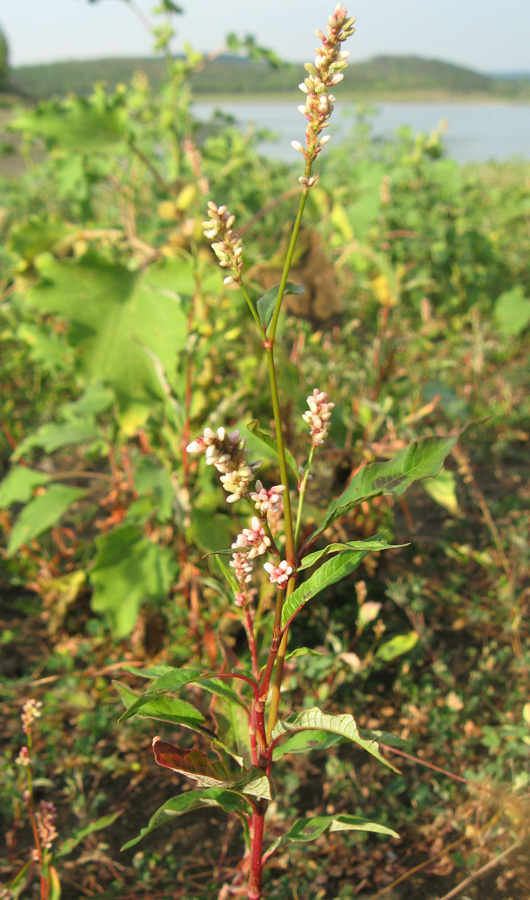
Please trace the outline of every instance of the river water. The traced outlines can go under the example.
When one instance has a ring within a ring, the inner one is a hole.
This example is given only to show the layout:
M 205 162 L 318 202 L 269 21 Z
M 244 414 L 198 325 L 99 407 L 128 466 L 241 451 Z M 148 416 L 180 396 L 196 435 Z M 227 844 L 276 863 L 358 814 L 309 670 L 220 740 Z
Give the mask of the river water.
M 371 120 L 375 136 L 391 136 L 400 126 L 409 125 L 414 131 L 431 132 L 442 120 L 448 124 L 444 140 L 449 156 L 462 163 L 516 158 L 530 160 L 530 103 L 461 103 L 441 102 L 383 102 L 372 105 L 375 113 Z M 273 131 L 277 137 L 274 142 L 267 141 L 260 144 L 260 149 L 269 157 L 295 162 L 296 154 L 289 145 L 292 139 L 303 141 L 305 118 L 298 111 L 295 102 L 260 99 L 253 102 L 234 100 L 212 102 L 198 102 L 194 104 L 195 113 L 200 120 L 207 122 L 216 109 L 234 117 L 243 130 L 252 126 Z M 338 101 L 328 131 L 334 143 L 341 140 L 351 131 L 357 108 L 356 104 Z

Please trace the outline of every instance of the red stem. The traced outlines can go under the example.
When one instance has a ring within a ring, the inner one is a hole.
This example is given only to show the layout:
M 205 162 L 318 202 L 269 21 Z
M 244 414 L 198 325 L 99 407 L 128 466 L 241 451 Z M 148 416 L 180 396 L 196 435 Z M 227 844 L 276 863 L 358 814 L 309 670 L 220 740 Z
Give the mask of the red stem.
M 247 889 L 247 894 L 248 900 L 261 900 L 262 894 L 263 868 L 262 855 L 265 812 L 267 808 L 267 801 L 261 800 L 253 810 L 251 828 L 251 841 L 250 874 Z

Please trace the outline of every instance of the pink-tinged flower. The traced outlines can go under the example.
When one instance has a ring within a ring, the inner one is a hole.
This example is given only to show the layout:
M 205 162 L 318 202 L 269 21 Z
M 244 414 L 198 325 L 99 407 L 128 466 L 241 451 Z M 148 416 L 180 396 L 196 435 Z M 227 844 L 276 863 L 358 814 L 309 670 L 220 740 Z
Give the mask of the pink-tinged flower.
M 232 229 L 236 217 L 232 216 L 224 205 L 219 207 L 212 201 L 208 201 L 210 220 L 203 222 L 204 234 L 211 243 L 212 248 L 221 266 L 232 270 L 232 275 L 225 279 L 225 284 L 231 281 L 240 282 L 243 263 L 242 258 L 242 242 L 239 236 Z
M 58 833 L 54 825 L 57 813 L 54 804 L 51 802 L 41 801 L 40 806 L 40 810 L 35 814 L 40 840 L 44 848 L 50 849 L 53 841 L 57 838 Z
M 236 578 L 241 588 L 242 588 L 252 580 L 253 564 L 248 558 L 246 553 L 238 552 L 234 552 L 229 564 L 235 571 Z
M 308 120 L 306 131 L 306 145 L 305 149 L 299 142 L 293 142 L 292 146 L 304 155 L 306 162 L 313 161 L 329 138 L 328 136 L 320 137 L 321 133 L 328 125 L 328 120 L 333 110 L 335 98 L 328 90 L 343 79 L 342 71 L 347 65 L 348 52 L 341 49 L 342 43 L 353 34 L 355 18 L 348 19 L 346 9 L 339 3 L 328 20 L 325 34 L 321 31 L 315 32 L 323 44 L 317 50 L 314 64 L 310 63 L 305 66 L 308 76 L 299 87 L 306 96 L 306 105 L 298 107 Z M 306 178 L 302 177 L 301 182 L 308 189 L 311 185 Z
M 29 753 L 28 746 L 22 746 L 18 756 L 15 760 L 16 764 L 23 766 L 31 766 L 31 759 Z
M 279 588 L 283 589 L 285 588 L 290 577 L 293 572 L 293 568 L 288 564 L 286 560 L 282 560 L 277 567 L 271 563 L 265 563 L 264 568 L 269 574 L 270 583 L 277 584 Z
M 243 529 L 243 532 L 237 536 L 236 542 L 231 545 L 234 550 L 242 549 L 243 550 L 248 550 L 247 558 L 252 559 L 267 552 L 271 544 L 269 537 L 267 536 L 259 519 L 254 516 L 251 522 L 251 528 Z
M 186 448 L 189 453 L 197 453 L 206 452 L 206 465 L 213 465 L 221 474 L 221 481 L 225 490 L 229 495 L 226 502 L 234 503 L 247 493 L 249 484 L 261 464 L 261 459 L 250 463 L 247 459 L 249 451 L 245 449 L 245 439 L 240 440 L 240 434 L 237 430 L 229 434 L 221 426 L 215 433 L 210 427 L 204 429 L 203 436 L 192 441 Z
M 33 722 L 41 716 L 42 703 L 33 699 L 29 699 L 23 706 L 21 715 L 23 731 L 27 734 Z
M 281 512 L 283 501 L 282 495 L 285 490 L 285 485 L 275 485 L 269 489 L 264 488 L 260 480 L 256 480 L 255 486 L 256 490 L 250 493 L 250 497 L 254 503 L 257 511 L 265 515 L 270 512 Z
M 327 393 L 322 392 L 315 388 L 312 394 L 307 399 L 309 410 L 303 414 L 302 418 L 310 427 L 310 431 L 314 445 L 319 446 L 323 444 L 326 438 L 329 428 L 332 408 L 336 405 L 330 401 Z

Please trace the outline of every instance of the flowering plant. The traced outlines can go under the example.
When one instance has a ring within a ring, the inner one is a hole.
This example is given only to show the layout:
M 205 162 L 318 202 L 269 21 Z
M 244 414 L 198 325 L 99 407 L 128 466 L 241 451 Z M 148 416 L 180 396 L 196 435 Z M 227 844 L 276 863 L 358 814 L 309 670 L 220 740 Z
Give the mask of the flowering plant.
M 263 897 L 263 866 L 283 840 L 309 840 L 328 830 L 361 830 L 395 834 L 390 829 L 357 816 L 341 814 L 297 820 L 285 836 L 264 848 L 265 817 L 274 793 L 273 766 L 288 754 L 305 752 L 345 740 L 355 744 L 392 770 L 394 766 L 383 756 L 375 734 L 360 730 L 352 713 L 333 715 L 314 706 L 279 718 L 280 697 L 290 624 L 312 598 L 353 572 L 369 552 L 390 549 L 382 534 L 368 540 L 321 544 L 329 527 L 360 504 L 382 494 L 401 495 L 414 480 L 437 475 L 456 438 L 427 438 L 407 446 L 393 460 L 361 467 L 341 495 L 331 500 L 317 528 L 310 534 L 302 530 L 305 494 L 314 457 L 328 437 L 334 404 L 322 387 L 314 387 L 307 399 L 308 408 L 301 418 L 309 428 L 310 442 L 305 465 L 299 466 L 285 444 L 274 354 L 279 316 L 308 193 L 315 184 L 314 163 L 329 136 L 323 135 L 335 102 L 329 89 L 342 79 L 347 56 L 341 45 L 354 32 L 353 21 L 339 2 L 329 19 L 325 33 L 316 32 L 322 43 L 301 87 L 307 99 L 301 110 L 308 120 L 305 147 L 294 141 L 305 160 L 299 203 L 279 286 L 254 303 L 245 283 L 243 245 L 234 228 L 235 220 L 225 206 L 208 202 L 209 217 L 203 229 L 221 266 L 229 272 L 225 281 L 236 284 L 244 295 L 266 354 L 275 431 L 274 437 L 253 428 L 254 436 L 276 451 L 281 482 L 267 487 L 257 477 L 262 461 L 250 460 L 245 438 L 220 424 L 215 431 L 209 424 L 187 447 L 188 454 L 205 456 L 206 464 L 216 468 L 229 504 L 246 503 L 251 507 L 250 521 L 231 545 L 229 567 L 218 557 L 219 568 L 228 583 L 247 638 L 251 669 L 243 668 L 232 650 L 226 650 L 226 662 L 221 672 L 166 667 L 138 672 L 151 682 L 141 697 L 124 685 L 117 685 L 126 710 L 121 720 L 137 715 L 184 726 L 209 740 L 214 753 L 209 756 L 201 749 L 184 750 L 156 736 L 152 744 L 157 764 L 189 777 L 197 787 L 165 802 L 138 836 L 124 846 L 130 847 L 158 826 L 188 811 L 206 805 L 216 805 L 241 819 L 247 846 L 233 890 L 239 892 L 244 881 L 249 900 Z M 202 712 L 179 695 L 191 684 L 215 695 L 208 724 Z M 275 595 L 271 638 L 265 639 L 261 613 L 266 606 L 261 602 L 258 617 L 255 600 L 259 585 Z M 233 721 L 245 724 L 234 734 Z

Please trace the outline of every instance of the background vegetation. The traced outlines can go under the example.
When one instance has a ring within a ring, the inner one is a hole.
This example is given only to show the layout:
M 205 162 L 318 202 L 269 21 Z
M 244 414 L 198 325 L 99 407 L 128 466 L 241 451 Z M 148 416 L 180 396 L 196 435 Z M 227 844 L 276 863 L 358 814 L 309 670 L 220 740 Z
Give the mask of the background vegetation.
M 190 112 L 189 77 L 202 60 L 173 61 L 161 91 L 139 74 L 122 87 L 19 110 L 14 120 L 23 172 L 0 181 L 0 334 L 2 346 L 0 525 L 5 539 L 2 561 L 3 790 L 0 811 L 7 840 L 0 875 L 14 897 L 38 897 L 20 768 L 20 705 L 31 696 L 44 704 L 34 735 L 36 796 L 58 806 L 55 864 L 65 898 L 213 898 L 234 873 L 242 840 L 237 828 L 215 831 L 205 810 L 160 829 L 139 846 L 120 854 L 119 848 L 167 797 L 182 790 L 172 774 L 154 770 L 149 721 L 115 725 L 122 705 L 110 681 L 117 674 L 137 691 L 142 666 L 220 662 L 214 628 L 236 655 L 242 649 L 240 628 L 208 552 L 227 547 L 242 525 L 230 517 L 209 472 L 191 465 L 182 448 L 206 424 L 269 422 L 261 357 L 236 294 L 225 285 L 200 229 L 208 197 L 227 204 L 237 216 L 257 296 L 273 282 L 296 201 L 296 171 L 258 156 L 253 138 L 221 125 L 202 137 Z M 402 132 L 389 142 L 374 141 L 363 119 L 341 150 L 324 154 L 292 278 L 306 287 L 286 310 L 280 388 L 289 444 L 296 453 L 305 430 L 296 413 L 316 384 L 336 402 L 330 437 L 312 487 L 315 511 L 321 494 L 337 494 L 363 461 L 390 458 L 413 437 L 467 428 L 443 475 L 414 489 L 400 504 L 384 498 L 361 506 L 333 538 L 350 541 L 383 530 L 402 550 L 367 557 L 363 569 L 297 620 L 298 640 L 309 652 L 290 661 L 286 706 L 315 695 L 331 711 L 351 710 L 362 725 L 404 738 L 401 775 L 386 775 L 360 755 L 338 746 L 301 764 L 291 756 L 272 812 L 269 839 L 280 835 L 297 815 L 353 812 L 398 830 L 400 837 L 324 835 L 308 848 L 278 852 L 266 886 L 272 897 L 344 900 L 351 897 L 524 899 L 530 892 L 528 858 L 530 710 L 528 700 L 529 331 L 530 167 L 522 163 L 461 168 L 445 156 L 440 136 Z M 273 455 L 265 459 L 267 482 L 279 480 Z
M 525 79 L 496 78 L 459 66 L 440 61 L 413 57 L 380 56 L 369 61 L 352 63 L 346 72 L 341 94 L 357 97 L 364 102 L 377 97 L 452 96 L 459 98 L 480 97 L 484 99 L 528 99 L 530 95 L 530 82 Z M 142 71 L 147 75 L 154 89 L 159 87 L 165 76 L 165 62 L 159 59 L 120 58 L 70 62 L 18 67 L 12 71 L 11 82 L 12 88 L 32 98 L 40 100 L 62 95 L 68 89 L 77 94 L 88 95 L 95 81 L 104 81 L 111 89 L 122 83 L 128 83 L 136 71 Z M 297 85 L 304 77 L 303 65 L 295 65 L 274 69 L 263 62 L 227 55 L 214 60 L 203 70 L 194 74 L 190 81 L 196 94 L 270 94 L 293 93 Z

